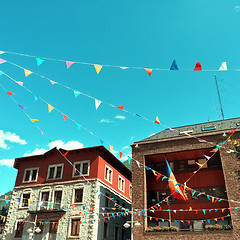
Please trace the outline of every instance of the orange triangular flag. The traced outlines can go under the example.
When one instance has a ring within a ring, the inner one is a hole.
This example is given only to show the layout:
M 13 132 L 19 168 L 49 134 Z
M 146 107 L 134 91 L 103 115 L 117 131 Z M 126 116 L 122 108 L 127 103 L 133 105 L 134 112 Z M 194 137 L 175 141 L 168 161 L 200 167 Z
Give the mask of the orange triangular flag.
M 15 93 L 7 91 L 6 91 L 10 97 L 12 94 L 15 95 Z
M 160 124 L 159 118 L 157 116 L 156 119 L 154 122 L 158 124 Z
M 66 115 L 62 114 L 64 119 L 64 121 L 66 121 L 68 117 Z
M 49 113 L 55 108 L 49 104 L 48 105 L 48 109 Z
M 195 67 L 194 70 L 195 71 L 201 71 L 202 69 L 200 62 L 197 62 Z
M 10 195 L 5 195 L 5 200 L 7 200 L 9 196 Z
M 153 69 L 151 69 L 145 68 L 145 69 L 147 72 L 150 77 L 151 75 L 151 73 Z
M 25 75 L 26 77 L 30 75 L 31 73 L 32 75 L 32 72 L 26 69 L 24 69 Z
M 29 119 L 34 123 L 39 121 L 40 120 L 36 119 Z
M 101 69 L 102 69 L 103 65 L 98 65 L 94 64 L 95 69 L 97 73 L 98 75 Z
M 124 106 L 125 105 L 121 106 L 115 107 L 121 110 L 123 110 Z

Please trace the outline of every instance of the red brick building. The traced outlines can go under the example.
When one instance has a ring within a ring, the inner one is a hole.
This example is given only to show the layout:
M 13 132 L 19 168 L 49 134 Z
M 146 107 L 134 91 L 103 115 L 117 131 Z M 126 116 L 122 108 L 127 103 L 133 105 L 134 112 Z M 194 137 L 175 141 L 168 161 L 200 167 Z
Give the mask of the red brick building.
M 141 228 L 134 228 L 133 234 L 135 239 L 227 239 L 240 239 L 240 218 L 238 209 L 240 206 L 240 182 L 238 179 L 237 172 L 240 168 L 240 162 L 234 153 L 229 154 L 227 150 L 235 148 L 231 145 L 233 141 L 240 138 L 240 133 L 238 130 L 231 136 L 232 142 L 225 142 L 220 149 L 208 161 L 204 155 L 208 156 L 212 156 L 212 150 L 219 144 L 225 141 L 230 135 L 230 131 L 237 128 L 240 124 L 240 118 L 193 125 L 171 129 L 167 129 L 144 140 L 137 142 L 132 145 L 133 151 L 133 159 L 148 167 L 139 167 L 133 160 L 132 169 L 133 197 L 133 209 L 146 209 L 145 218 L 141 215 L 135 215 L 133 219 L 142 222 Z M 166 160 L 168 161 L 175 176 L 178 182 L 183 184 L 190 178 L 187 184 L 186 193 L 188 197 L 187 201 L 174 199 L 172 196 L 166 199 L 170 194 L 167 180 L 157 180 L 152 169 L 161 174 L 166 175 Z M 179 231 L 175 232 L 149 232 L 148 226 L 160 226 L 154 229 L 165 227 L 166 230 L 171 226 L 179 227 Z M 224 229 L 233 227 L 233 230 L 219 231 L 207 231 L 206 225 L 219 226 Z M 199 169 L 199 165 L 203 167 L 195 174 L 193 173 Z

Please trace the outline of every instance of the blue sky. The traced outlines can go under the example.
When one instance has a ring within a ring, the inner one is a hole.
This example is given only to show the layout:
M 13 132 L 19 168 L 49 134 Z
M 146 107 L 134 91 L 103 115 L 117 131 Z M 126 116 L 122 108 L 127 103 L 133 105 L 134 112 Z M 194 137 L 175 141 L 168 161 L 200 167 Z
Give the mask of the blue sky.
M 48 81 L 33 74 L 26 77 L 21 69 L 6 62 L 0 65 L 0 69 L 17 81 L 22 81 L 27 88 L 113 146 L 116 151 L 122 151 L 125 156 L 131 154 L 130 143 L 143 139 L 168 127 L 174 127 L 220 119 L 220 112 L 213 74 L 217 74 L 226 119 L 240 116 L 238 110 L 240 83 L 240 71 L 232 71 L 240 68 L 240 34 L 239 30 L 240 16 L 240 1 L 144 1 L 138 0 L 114 2 L 110 1 L 43 1 L 39 2 L 31 1 L 4 0 L 0 2 L 1 14 L 1 23 L 0 51 L 16 52 L 37 56 L 98 64 L 148 68 L 169 68 L 175 58 L 180 71 L 153 71 L 150 78 L 145 70 L 103 67 L 98 76 L 93 66 L 73 64 L 68 70 L 64 62 L 47 60 L 38 67 L 35 58 L 3 53 L 0 57 L 46 77 L 116 106 L 124 105 L 127 110 L 153 120 L 157 115 L 163 125 L 158 125 L 103 104 L 96 111 L 93 99 L 82 96 L 75 98 L 72 91 L 57 85 L 51 85 Z M 42 153 L 55 145 L 67 148 L 88 147 L 100 144 L 99 140 L 87 131 L 77 129 L 76 125 L 68 119 L 65 123 L 62 116 L 55 109 L 49 114 L 45 103 L 39 101 L 33 102 L 33 95 L 1 74 L 0 83 L 6 90 L 16 93 L 13 97 L 17 105 L 0 86 L 0 131 L 0 181 L 5 183 L 0 185 L 0 192 L 4 193 L 13 188 L 17 171 L 11 167 L 12 159 L 30 154 Z M 207 71 L 203 72 L 185 71 L 193 69 L 199 60 L 204 70 L 218 69 L 223 61 L 227 62 L 229 72 L 217 72 Z M 27 114 L 32 118 L 40 119 L 37 125 L 43 130 L 44 135 L 31 123 L 18 104 L 23 105 Z M 49 143 L 49 139 L 57 139 L 56 143 Z

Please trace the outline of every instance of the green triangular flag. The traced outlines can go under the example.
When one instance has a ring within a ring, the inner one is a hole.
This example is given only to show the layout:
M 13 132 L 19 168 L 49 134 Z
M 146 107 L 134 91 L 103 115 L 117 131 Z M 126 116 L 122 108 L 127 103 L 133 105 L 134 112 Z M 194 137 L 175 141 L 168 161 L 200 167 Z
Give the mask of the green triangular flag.
M 165 175 L 162 179 L 163 182 L 164 179 L 168 179 L 167 178 Z
M 131 157 L 128 156 L 128 161 L 130 165 L 131 163 Z
M 49 142 L 53 142 L 57 140 L 54 139 L 49 139 Z
M 44 62 L 45 60 L 46 59 L 37 57 L 36 59 L 37 63 L 38 66 Z

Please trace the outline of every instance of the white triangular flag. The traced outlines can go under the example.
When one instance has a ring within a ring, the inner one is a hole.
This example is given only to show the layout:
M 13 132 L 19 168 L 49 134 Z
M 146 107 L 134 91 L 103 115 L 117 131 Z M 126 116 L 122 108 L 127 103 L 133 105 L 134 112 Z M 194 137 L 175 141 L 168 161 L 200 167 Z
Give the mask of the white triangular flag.
M 227 71 L 227 66 L 226 62 L 223 62 L 220 67 L 219 70 L 220 71 Z
M 0 51 L 0 55 L 6 53 L 4 51 Z
M 102 102 L 102 101 L 95 99 L 95 103 L 96 109 L 97 110 L 99 106 Z

